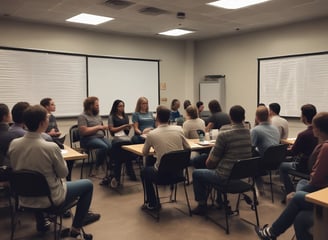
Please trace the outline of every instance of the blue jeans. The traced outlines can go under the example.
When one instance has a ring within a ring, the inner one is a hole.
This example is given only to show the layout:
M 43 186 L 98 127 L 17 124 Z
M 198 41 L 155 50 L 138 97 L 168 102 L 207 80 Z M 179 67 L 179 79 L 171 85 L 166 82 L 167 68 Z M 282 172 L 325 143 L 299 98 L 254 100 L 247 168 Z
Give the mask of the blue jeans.
M 206 153 L 201 153 L 201 154 L 191 159 L 190 160 L 190 165 L 194 167 L 196 169 L 205 169 L 207 168 L 205 163 L 208 157 L 208 154 Z
M 92 198 L 93 192 L 93 183 L 88 179 L 79 179 L 81 180 L 71 181 L 66 183 L 67 185 L 67 192 L 66 197 L 64 201 L 66 203 L 70 202 L 77 198 L 78 198 L 78 202 L 76 207 L 76 211 L 74 217 L 72 225 L 75 228 L 81 228 L 83 225 L 83 221 L 87 214 L 88 213 Z
M 278 218 L 272 225 L 271 232 L 277 237 L 283 233 L 294 223 L 296 223 L 296 227 L 298 230 L 300 225 L 303 225 L 301 219 L 299 215 L 300 214 L 304 211 L 309 211 L 313 212 L 313 204 L 306 201 L 305 200 L 305 196 L 309 192 L 299 191 L 295 193 L 295 194 L 291 201 L 287 206 L 280 216 Z M 296 234 L 298 237 L 301 233 L 296 232 Z M 301 236 L 301 238 L 297 237 L 297 239 L 303 239 Z
M 223 183 L 227 180 L 224 179 L 216 173 L 216 170 L 212 169 L 195 169 L 193 172 L 193 187 L 195 198 L 196 201 L 200 204 L 206 204 L 208 196 L 208 189 L 209 185 L 214 184 L 218 184 Z M 218 193 L 218 197 L 222 194 Z
M 289 176 L 288 171 L 290 170 L 294 170 L 296 169 L 296 165 L 295 162 L 282 162 L 280 165 L 279 169 L 281 181 L 283 182 L 285 189 L 285 193 L 288 194 L 294 191 L 295 191 L 294 186 Z
M 109 154 L 109 150 L 111 149 L 111 145 L 110 141 L 106 138 L 91 138 L 83 139 L 82 137 L 81 141 L 81 145 L 83 148 L 90 149 L 96 149 L 96 167 L 98 167 L 103 164 L 106 160 L 106 159 Z
M 296 217 L 294 223 L 294 227 L 296 238 L 296 239 L 301 240 L 313 240 L 313 236 L 312 235 L 309 231 L 309 229 L 313 226 L 314 222 L 313 217 L 313 211 L 309 210 L 303 210 L 305 211 L 301 211 Z

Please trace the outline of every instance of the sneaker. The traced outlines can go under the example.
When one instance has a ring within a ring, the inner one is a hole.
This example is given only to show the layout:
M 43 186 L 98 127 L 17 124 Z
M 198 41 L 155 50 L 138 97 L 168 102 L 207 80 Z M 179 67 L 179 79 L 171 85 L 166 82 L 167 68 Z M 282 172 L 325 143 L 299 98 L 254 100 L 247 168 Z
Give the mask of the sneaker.
M 70 232 L 70 237 L 73 238 L 78 239 L 91 240 L 93 239 L 93 235 L 92 234 L 88 234 L 83 231 L 83 229 L 81 229 L 80 232 L 79 232 L 72 230 Z
M 102 215 L 95 213 L 91 213 L 93 212 L 89 211 L 83 221 L 82 225 L 85 226 L 95 222 L 99 220 L 101 216 Z
M 112 188 L 116 188 L 120 185 L 119 181 L 116 180 L 116 178 L 112 178 L 110 182 L 111 189 Z
M 37 224 L 37 231 L 40 232 L 46 232 L 50 230 L 51 220 L 50 222 L 49 218 L 44 218 L 44 219 L 43 223 L 39 224 Z
M 207 211 L 207 205 L 202 205 L 198 204 L 198 206 L 191 211 L 191 213 L 196 215 L 205 216 Z
M 141 207 L 142 210 L 155 211 L 160 210 L 161 208 L 161 204 L 160 204 L 157 206 L 153 205 L 149 203 L 144 203 Z
M 272 236 L 271 229 L 268 225 L 269 224 L 267 224 L 262 227 L 264 228 L 261 228 L 257 226 L 255 226 L 255 230 L 258 236 L 261 240 L 276 240 L 276 237 Z
M 68 211 L 64 212 L 63 217 L 64 218 L 70 218 L 72 215 L 70 210 L 66 210 Z

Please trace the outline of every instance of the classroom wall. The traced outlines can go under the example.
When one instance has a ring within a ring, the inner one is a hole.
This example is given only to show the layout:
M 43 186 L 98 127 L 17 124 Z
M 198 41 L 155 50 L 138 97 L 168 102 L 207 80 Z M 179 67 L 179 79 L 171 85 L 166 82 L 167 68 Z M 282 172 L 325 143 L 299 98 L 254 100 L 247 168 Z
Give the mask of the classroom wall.
M 166 40 L 154 38 L 148 38 L 121 36 L 92 31 L 19 22 L 1 19 L 0 24 L 0 46 L 22 48 L 40 49 L 64 52 L 98 55 L 119 56 L 135 58 L 141 58 L 160 59 L 160 79 L 162 83 L 166 83 L 166 90 L 160 90 L 160 97 L 164 100 L 161 104 L 169 106 L 172 98 L 178 98 L 183 102 L 186 98 L 194 102 L 199 99 L 199 82 L 204 79 L 204 75 L 221 74 L 226 75 L 226 103 L 227 109 L 236 104 L 241 104 L 245 107 L 248 121 L 253 122 L 257 100 L 257 58 L 285 55 L 327 51 L 328 33 L 328 18 L 319 20 L 284 26 L 256 32 L 243 34 L 242 29 L 232 36 L 194 42 L 190 41 Z M 294 136 L 305 127 L 297 120 L 290 120 L 290 136 Z M 75 120 L 63 120 L 64 132 L 68 133 L 68 128 Z
M 218 74 L 226 75 L 226 105 L 228 110 L 232 105 L 240 104 L 245 107 L 247 115 L 246 118 L 253 122 L 257 101 L 257 59 L 267 57 L 328 51 L 328 18 L 324 19 L 289 25 L 251 33 L 242 34 L 242 29 L 233 36 L 226 37 L 201 41 L 195 43 L 195 85 L 196 87 L 205 75 Z M 299 129 L 304 127 L 298 119 L 290 120 L 292 123 L 291 136 L 295 136 Z M 198 91 L 193 92 L 197 97 Z

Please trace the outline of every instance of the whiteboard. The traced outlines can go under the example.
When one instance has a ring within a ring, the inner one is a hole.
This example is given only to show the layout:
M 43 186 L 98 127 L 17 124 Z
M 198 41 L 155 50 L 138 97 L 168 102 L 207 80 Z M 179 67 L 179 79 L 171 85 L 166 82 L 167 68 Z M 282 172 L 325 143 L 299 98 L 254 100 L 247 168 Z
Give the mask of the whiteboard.
M 24 101 L 28 102 L 32 105 L 39 104 L 41 99 L 48 97 L 52 98 L 56 104 L 56 109 L 55 116 L 75 116 L 82 112 L 83 108 L 83 101 L 87 95 L 86 86 L 86 56 L 53 53 L 40 51 L 31 51 L 4 49 L 0 49 L 0 90 L 1 102 L 7 104 L 10 110 L 14 104 L 20 101 Z
M 310 103 L 316 106 L 318 112 L 323 111 L 328 111 L 328 107 L 327 103 L 328 97 L 328 52 L 323 53 L 312 54 L 263 59 L 258 59 L 259 71 L 259 92 L 258 101 L 267 105 L 274 102 L 280 103 L 281 109 L 280 115 L 290 117 L 300 117 L 300 109 L 302 105 Z
M 221 106 L 222 110 L 222 111 L 226 112 L 225 105 L 225 83 L 223 78 L 221 78 L 214 82 L 201 82 L 200 85 L 199 91 L 200 101 L 204 102 L 205 110 L 209 110 L 208 107 L 208 103 L 212 100 L 218 100 Z
M 149 102 L 149 111 L 155 111 L 159 103 L 159 60 L 122 59 L 105 57 L 88 57 L 88 96 L 96 96 L 99 98 L 100 106 L 100 115 L 108 115 L 115 99 L 122 99 L 125 103 L 125 112 L 130 113 L 134 112 L 137 101 L 138 98 L 143 96 L 147 98 Z

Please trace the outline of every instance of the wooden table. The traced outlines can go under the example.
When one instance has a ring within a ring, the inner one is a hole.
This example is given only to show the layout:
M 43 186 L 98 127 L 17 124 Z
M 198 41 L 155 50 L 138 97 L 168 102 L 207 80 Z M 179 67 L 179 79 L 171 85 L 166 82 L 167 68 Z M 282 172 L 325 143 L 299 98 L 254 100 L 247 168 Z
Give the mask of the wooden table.
M 199 150 L 213 147 L 215 143 L 215 141 L 205 141 L 201 144 L 199 144 L 199 139 L 187 139 L 189 144 L 192 151 L 195 151 Z M 143 152 L 142 151 L 144 144 L 133 144 L 131 145 L 123 145 L 122 148 L 135 154 L 141 156 L 143 156 Z M 151 148 L 149 154 L 149 155 L 153 155 L 154 154 L 154 150 L 155 149 Z
M 318 240 L 324 240 L 328 239 L 328 230 L 327 226 L 328 220 L 328 187 L 321 190 L 311 193 L 307 194 L 305 198 L 305 200 L 314 204 L 314 234 L 313 239 Z
M 74 160 L 72 161 L 76 160 L 79 160 L 88 158 L 88 155 L 85 153 L 81 153 L 77 151 L 66 145 L 64 145 L 64 150 L 62 150 L 62 153 L 64 160 L 69 161 Z
M 282 139 L 279 141 L 283 144 L 292 145 L 295 143 L 296 138 L 288 138 L 286 139 Z

